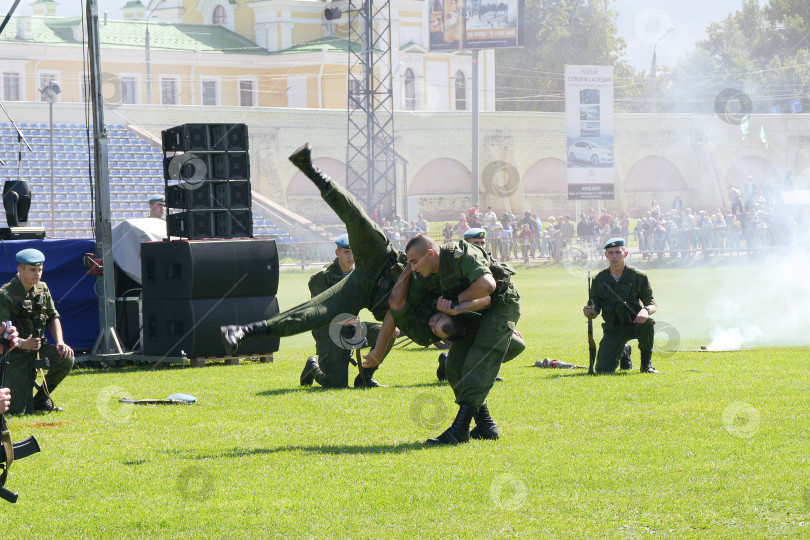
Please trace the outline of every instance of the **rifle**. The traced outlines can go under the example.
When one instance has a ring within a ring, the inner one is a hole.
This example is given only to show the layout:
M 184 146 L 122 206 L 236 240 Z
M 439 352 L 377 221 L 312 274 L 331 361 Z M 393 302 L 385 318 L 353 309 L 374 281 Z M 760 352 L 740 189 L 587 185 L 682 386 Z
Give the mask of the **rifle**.
M 594 374 L 594 365 L 597 351 L 593 335 L 593 319 L 588 316 L 588 336 L 589 358 L 589 363 L 588 374 Z M 589 270 L 587 277 L 588 281 L 588 296 L 589 294 L 588 306 L 593 308 L 593 300 L 590 295 L 591 289 L 591 275 Z
M 2 453 L 3 461 L 0 466 L 0 497 L 11 503 L 15 503 L 19 495 L 6 488 L 5 485 L 10 467 L 15 458 L 20 459 L 41 451 L 36 440 L 33 436 L 14 444 L 11 441 L 9 429 L 4 414 L 0 414 L 0 440 L 2 443 Z M 6 329 L 3 335 L 3 344 L 5 349 L 0 362 L 0 387 L 5 387 L 5 380 L 6 370 L 8 363 L 8 355 L 10 347 L 8 330 L 11 325 L 11 321 L 6 321 Z M 19 454 L 15 455 L 18 450 Z

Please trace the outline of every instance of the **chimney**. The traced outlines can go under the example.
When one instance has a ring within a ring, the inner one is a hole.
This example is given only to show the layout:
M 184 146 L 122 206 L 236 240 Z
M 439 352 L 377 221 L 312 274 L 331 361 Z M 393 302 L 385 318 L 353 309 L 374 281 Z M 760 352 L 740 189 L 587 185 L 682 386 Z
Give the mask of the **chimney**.
M 123 18 L 128 21 L 135 20 L 146 20 L 146 8 L 140 0 L 131 0 L 126 3 L 122 9 L 123 13 Z
M 33 5 L 33 14 L 36 16 L 56 16 L 56 11 L 58 4 L 55 0 L 36 0 Z

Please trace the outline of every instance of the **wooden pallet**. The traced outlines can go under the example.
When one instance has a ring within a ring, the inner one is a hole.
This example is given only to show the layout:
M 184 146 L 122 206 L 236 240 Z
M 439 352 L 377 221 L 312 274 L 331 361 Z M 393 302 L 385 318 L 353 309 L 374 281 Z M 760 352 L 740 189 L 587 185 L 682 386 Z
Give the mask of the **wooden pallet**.
M 224 357 L 194 357 L 190 358 L 180 357 L 166 357 L 138 355 L 131 353 L 124 353 L 122 354 L 113 354 L 82 356 L 76 357 L 76 363 L 87 362 L 94 362 L 111 367 L 122 366 L 131 361 L 137 361 L 154 363 L 156 368 L 162 364 L 185 364 L 188 360 L 190 367 L 203 367 L 208 360 L 213 361 L 224 361 L 226 365 L 239 365 L 241 358 L 256 358 L 262 363 L 273 363 L 273 353 L 258 356 Z
M 203 367 L 207 361 L 224 361 L 226 365 L 239 365 L 240 359 L 246 357 L 193 357 L 188 359 L 190 367 Z M 257 356 L 260 363 L 273 363 L 273 354 Z

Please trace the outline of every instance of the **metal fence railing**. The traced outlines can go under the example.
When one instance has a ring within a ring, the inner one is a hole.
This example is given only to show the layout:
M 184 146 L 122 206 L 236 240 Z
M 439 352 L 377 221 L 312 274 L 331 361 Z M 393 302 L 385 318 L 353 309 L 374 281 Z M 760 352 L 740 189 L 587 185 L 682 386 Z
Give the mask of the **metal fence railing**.
M 279 262 L 281 266 L 299 266 L 303 269 L 309 265 L 325 264 L 331 262 L 335 257 L 335 244 L 331 241 L 317 241 L 315 242 L 299 242 L 277 243 L 277 247 L 279 258 Z

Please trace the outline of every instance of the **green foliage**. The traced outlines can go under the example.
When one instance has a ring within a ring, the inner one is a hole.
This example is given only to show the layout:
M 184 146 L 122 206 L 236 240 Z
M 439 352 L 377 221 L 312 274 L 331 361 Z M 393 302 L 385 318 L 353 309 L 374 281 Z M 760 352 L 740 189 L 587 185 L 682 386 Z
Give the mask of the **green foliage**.
M 789 102 L 796 98 L 803 98 L 810 90 L 810 80 L 807 63 L 810 47 L 807 30 L 810 20 L 810 4 L 802 0 L 773 0 L 760 7 L 758 0 L 744 0 L 741 9 L 731 14 L 721 22 L 712 24 L 707 28 L 708 38 L 697 45 L 696 49 L 681 60 L 673 70 L 668 92 L 663 91 L 662 109 L 677 112 L 711 112 L 714 98 L 724 88 L 737 88 L 753 99 L 753 113 L 764 113 L 777 104 L 783 112 L 789 112 Z
M 622 59 L 625 48 L 625 41 L 617 35 L 616 12 L 609 8 L 609 0 L 532 0 L 525 3 L 525 46 L 520 49 L 501 49 L 496 51 L 496 83 L 498 95 L 498 110 L 526 110 L 555 112 L 564 111 L 564 88 L 563 73 L 565 65 L 614 65 L 617 82 L 617 100 L 629 96 L 636 91 L 636 85 L 626 84 L 635 77 L 634 71 Z
M 449 387 L 435 380 L 436 349 L 395 349 L 377 375 L 389 388 L 365 391 L 301 388 L 297 376 L 313 349 L 310 335 L 285 338 L 273 364 L 211 365 L 204 368 L 76 369 L 57 390 L 57 401 L 67 408 L 64 413 L 9 419 L 14 441 L 35 434 L 43 452 L 14 463 L 7 486 L 21 493 L 17 505 L 3 504 L 0 526 L 8 538 L 581 538 L 665 536 L 672 538 L 762 538 L 807 536 L 810 507 L 810 476 L 807 384 L 810 355 L 806 349 L 767 349 L 726 353 L 655 353 L 656 377 L 632 373 L 589 378 L 580 371 L 544 370 L 531 366 L 546 356 L 587 366 L 586 322 L 580 311 L 585 302 L 585 277 L 556 267 L 520 267 L 516 278 L 523 297 L 520 329 L 529 346 L 523 355 L 504 365 L 488 402 L 503 439 L 448 448 L 424 448 L 423 441 L 447 428 L 455 411 Z M 710 324 L 702 313 L 704 294 L 725 277 L 705 268 L 651 270 L 662 321 L 677 315 Z M 283 272 L 279 303 L 286 308 L 305 298 L 308 272 Z M 180 406 L 138 406 L 118 404 L 118 396 L 164 398 L 175 391 L 196 395 L 198 404 Z M 707 341 L 709 326 L 682 338 L 680 346 L 693 348 Z

